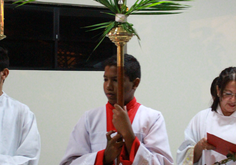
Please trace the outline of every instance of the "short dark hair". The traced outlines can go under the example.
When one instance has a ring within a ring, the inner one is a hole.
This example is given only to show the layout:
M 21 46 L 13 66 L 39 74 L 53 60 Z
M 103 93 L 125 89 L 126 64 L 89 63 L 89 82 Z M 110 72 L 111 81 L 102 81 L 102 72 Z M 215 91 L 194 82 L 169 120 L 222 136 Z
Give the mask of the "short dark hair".
M 137 78 L 141 78 L 141 68 L 139 63 L 137 59 L 133 56 L 128 54 L 124 54 L 124 72 L 127 77 L 129 77 L 129 80 L 132 81 L 136 79 Z M 104 70 L 106 66 L 117 66 L 117 57 L 118 56 L 114 55 L 113 56 L 106 60 L 103 64 Z
M 223 92 L 227 84 L 231 81 L 236 81 L 236 67 L 227 67 L 229 68 L 225 68 L 220 74 L 217 81 L 216 85 L 217 85 L 220 92 L 220 96 L 224 95 L 223 94 Z M 220 99 L 218 95 L 216 95 L 216 98 L 215 98 L 211 107 L 212 109 L 212 111 L 216 111 L 217 108 L 220 101 Z
M 9 67 L 9 62 L 8 51 L 2 47 L 0 47 L 0 71 L 3 71 L 4 69 Z

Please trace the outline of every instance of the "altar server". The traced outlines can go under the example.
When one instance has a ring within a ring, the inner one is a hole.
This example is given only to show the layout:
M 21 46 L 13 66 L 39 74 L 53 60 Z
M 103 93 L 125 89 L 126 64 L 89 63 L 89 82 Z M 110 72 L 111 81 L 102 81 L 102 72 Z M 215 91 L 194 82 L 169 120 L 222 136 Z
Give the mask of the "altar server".
M 164 118 L 160 112 L 144 106 L 137 102 L 134 96 L 135 91 L 140 83 L 141 73 L 139 62 L 131 55 L 126 54 L 124 58 L 125 64 L 124 68 L 125 72 L 124 81 L 124 101 L 125 107 L 124 109 L 117 104 L 117 60 L 115 55 L 105 62 L 104 83 L 104 92 L 109 102 L 104 106 L 87 111 L 79 120 L 71 134 L 66 152 L 60 164 L 61 165 L 113 165 L 119 163 L 125 165 L 170 165 L 174 163 L 171 155 Z
M 177 165 L 186 165 L 190 164 L 205 165 L 211 165 L 217 162 L 221 162 L 222 160 L 226 159 L 226 155 L 221 154 L 218 152 L 214 151 L 215 147 L 207 142 L 207 133 L 212 134 L 227 141 L 236 144 L 236 81 L 236 67 L 230 67 L 223 70 L 220 74 L 217 81 L 217 94 L 215 97 L 211 108 L 201 111 L 193 117 L 185 131 L 185 140 L 178 149 L 177 154 Z M 236 162 L 231 161 L 226 164 L 231 165 L 236 164 Z
M 37 127 L 36 119 L 34 114 L 30 111 L 29 107 L 14 99 L 8 96 L 3 90 L 3 85 L 9 73 L 8 66 L 9 68 L 9 59 L 6 50 L 0 47 L 0 165 L 37 165 L 39 160 L 40 150 L 41 147 L 40 142 L 40 136 Z

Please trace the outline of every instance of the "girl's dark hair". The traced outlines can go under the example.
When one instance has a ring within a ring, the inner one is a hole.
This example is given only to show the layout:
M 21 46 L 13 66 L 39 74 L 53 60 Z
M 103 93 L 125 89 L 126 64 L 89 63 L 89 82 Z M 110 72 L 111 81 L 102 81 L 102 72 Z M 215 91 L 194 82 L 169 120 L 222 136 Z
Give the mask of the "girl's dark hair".
M 231 81 L 236 81 L 236 67 L 229 67 L 225 69 L 220 73 L 220 74 L 217 81 L 216 85 L 217 85 L 220 92 L 220 96 L 216 95 L 216 96 L 211 106 L 212 110 L 212 111 L 216 111 L 217 108 L 219 104 L 220 100 L 220 98 L 223 94 L 223 92 L 227 84 Z
M 124 71 L 126 76 L 129 77 L 129 80 L 132 81 L 136 79 L 137 78 L 141 78 L 141 69 L 140 65 L 138 61 L 134 56 L 127 54 L 125 54 L 124 57 Z M 103 64 L 104 70 L 106 66 L 117 66 L 117 56 L 115 55 L 106 60 Z
M 217 85 L 218 77 L 216 77 L 212 82 L 210 89 L 210 93 L 211 93 L 213 99 L 217 97 L 217 91 L 216 87 Z
M 3 71 L 4 69 L 9 67 L 9 62 L 8 51 L 5 49 L 1 47 L 0 48 L 0 71 Z

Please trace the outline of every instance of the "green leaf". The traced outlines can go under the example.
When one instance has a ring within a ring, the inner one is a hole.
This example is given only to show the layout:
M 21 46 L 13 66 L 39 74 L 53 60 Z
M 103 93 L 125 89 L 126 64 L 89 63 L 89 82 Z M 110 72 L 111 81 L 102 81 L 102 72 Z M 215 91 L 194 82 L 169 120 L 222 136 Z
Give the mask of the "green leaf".
M 126 14 L 128 15 L 133 14 L 133 12 L 137 13 L 137 12 L 145 10 L 144 11 L 150 10 L 155 11 L 162 11 L 177 10 L 181 10 L 190 7 L 190 6 L 177 3 L 176 2 L 178 1 L 190 1 L 188 0 L 175 0 L 173 1 L 177 1 L 175 2 L 171 1 L 167 1 L 149 0 L 137 0 L 135 3 Z M 157 15 L 162 14 L 164 13 L 155 12 L 154 14 Z M 174 14 L 172 13 L 166 12 L 163 14 Z M 179 13 L 178 11 L 177 13 Z M 150 14 L 149 12 L 148 14 Z
M 120 11 L 116 10 L 120 8 L 117 8 L 117 6 L 118 4 L 111 3 L 114 1 L 110 0 L 94 0 L 102 4 L 106 7 L 111 11 L 114 13 L 118 13 Z
M 132 15 L 166 15 L 175 14 L 179 14 L 183 12 L 153 12 L 147 13 L 149 12 L 142 12 L 144 13 L 140 12 L 136 12 L 138 13 L 132 13 Z
M 18 5 L 17 6 L 17 7 L 21 6 L 27 3 L 29 3 L 34 1 L 36 0 L 20 0 L 13 2 L 13 4 L 22 3 Z
M 131 24 L 127 22 L 126 22 L 122 24 L 121 24 L 124 29 L 128 32 L 135 35 L 138 39 L 139 41 L 140 39 L 140 38 L 136 31 L 133 27 L 133 24 Z
M 124 4 L 118 4 L 119 0 L 94 0 L 102 4 L 115 14 L 122 13 L 120 14 L 125 14 L 126 16 L 133 15 L 162 15 L 173 14 L 177 14 L 182 13 L 179 11 L 187 8 L 191 6 L 178 3 L 176 2 L 192 1 L 190 0 L 173 0 L 169 1 L 157 0 L 136 0 L 134 4 L 128 9 L 126 5 L 126 0 L 124 0 Z M 128 32 L 137 36 L 138 40 L 140 40 L 140 38 L 136 31 L 133 27 L 133 24 L 126 22 L 117 22 L 113 22 L 108 24 L 108 23 L 99 24 L 88 26 L 86 27 L 92 28 L 94 28 L 89 30 L 96 30 L 104 28 L 104 32 L 101 36 L 101 40 L 94 50 L 97 48 L 104 39 L 106 35 L 110 32 L 111 29 L 120 25 Z M 105 14 L 110 14 L 111 16 L 111 13 L 107 13 Z
M 104 31 L 100 38 L 100 41 L 99 42 L 93 50 L 93 51 L 97 49 L 97 48 L 102 42 L 105 38 L 108 33 L 115 27 L 117 26 L 116 22 L 114 21 L 115 22 L 111 22 L 106 26 Z
M 110 24 L 110 23 L 114 21 L 109 21 L 111 22 L 105 22 L 96 24 L 83 27 L 84 28 L 90 28 L 95 27 L 104 26 L 105 25 L 106 26 Z

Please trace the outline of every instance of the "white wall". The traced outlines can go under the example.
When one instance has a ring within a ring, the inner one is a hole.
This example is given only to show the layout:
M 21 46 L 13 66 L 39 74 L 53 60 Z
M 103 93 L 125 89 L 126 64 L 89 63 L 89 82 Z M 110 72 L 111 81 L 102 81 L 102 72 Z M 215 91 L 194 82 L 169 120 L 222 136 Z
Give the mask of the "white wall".
M 176 158 L 176 150 L 183 140 L 184 137 L 183 132 L 191 118 L 199 111 L 209 107 L 211 103 L 211 99 L 209 87 L 212 81 L 224 67 L 235 66 L 236 62 L 235 54 L 236 50 L 236 12 L 235 8 L 236 4 L 236 0 L 196 0 L 188 3 L 193 7 L 186 10 L 181 14 L 177 15 L 155 16 L 130 16 L 127 20 L 133 24 L 141 38 L 141 48 L 135 36 L 128 44 L 128 53 L 137 57 L 141 64 L 142 68 L 142 78 L 140 86 L 136 93 L 136 97 L 139 102 L 162 112 L 165 118 L 171 149 L 174 159 Z M 102 89 L 103 77 L 103 72 L 61 71 L 18 71 L 12 70 L 4 85 L 4 89 L 6 93 L 28 105 L 37 117 L 38 125 L 42 140 L 42 149 L 40 165 L 55 165 L 59 163 L 64 153 L 70 133 L 80 116 L 85 110 L 105 104 L 106 100 Z M 94 0 L 67 0 L 66 3 L 98 5 Z M 61 0 L 52 0 L 49 2 L 56 2 L 65 3 Z M 128 0 L 128 6 L 134 3 L 134 0 Z

